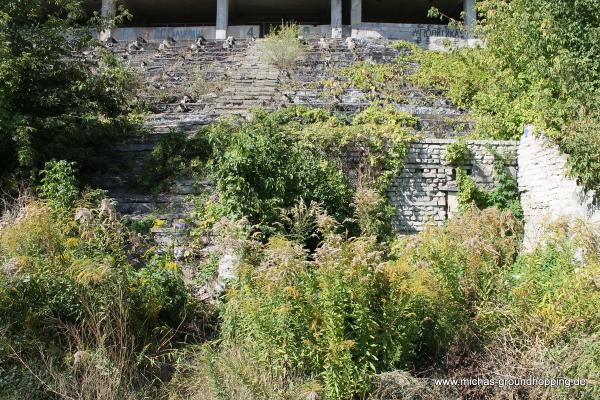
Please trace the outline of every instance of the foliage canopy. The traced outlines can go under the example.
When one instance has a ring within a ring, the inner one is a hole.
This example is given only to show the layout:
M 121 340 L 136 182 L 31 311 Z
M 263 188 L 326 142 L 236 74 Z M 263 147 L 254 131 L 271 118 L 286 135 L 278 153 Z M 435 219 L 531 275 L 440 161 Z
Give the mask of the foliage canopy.
M 102 26 L 99 18 L 87 19 L 80 0 L 55 0 L 48 2 L 37 0 L 5 0 L 0 5 L 0 185 L 4 187 L 15 186 L 14 178 L 29 178 L 32 171 L 43 168 L 44 162 L 55 158 L 77 161 L 83 169 L 97 160 L 95 156 L 101 148 L 107 148 L 111 137 L 124 134 L 130 121 L 129 114 L 132 109 L 132 84 L 134 77 L 118 58 L 106 50 L 94 37 L 93 32 Z

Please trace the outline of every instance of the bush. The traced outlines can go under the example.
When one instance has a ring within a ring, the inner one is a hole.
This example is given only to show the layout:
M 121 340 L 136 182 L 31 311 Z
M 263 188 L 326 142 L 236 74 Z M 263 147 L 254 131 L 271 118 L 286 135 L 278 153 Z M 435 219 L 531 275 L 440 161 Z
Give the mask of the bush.
M 5 190 L 14 190 L 19 179 L 29 179 L 45 162 L 57 157 L 77 162 L 84 171 L 97 164 L 99 154 L 113 143 L 115 138 L 124 135 L 134 120 L 135 103 L 133 93 L 136 80 L 132 72 L 113 54 L 94 38 L 93 33 L 101 29 L 97 21 L 87 21 L 82 3 L 76 0 L 59 0 L 50 9 L 44 2 L 8 0 L 0 4 L 0 103 L 0 182 Z
M 445 159 L 451 164 L 455 166 L 461 167 L 465 165 L 471 161 L 472 156 L 467 144 L 461 141 L 457 141 L 448 145 L 446 149 Z
M 309 382 L 323 389 L 315 391 L 333 399 L 347 399 L 367 395 L 371 389 L 371 375 L 397 368 L 425 368 L 448 349 L 451 343 L 469 333 L 473 339 L 480 333 L 491 334 L 497 327 L 486 318 L 486 308 L 506 298 L 510 268 L 518 250 L 520 225 L 510 214 L 492 210 L 474 210 L 453 221 L 446 227 L 432 228 L 418 237 L 404 242 L 398 260 L 386 261 L 390 256 L 382 251 L 372 236 L 346 239 L 338 233 L 339 226 L 327 213 L 309 208 L 303 213 L 313 215 L 315 228 L 323 240 L 311 254 L 302 246 L 304 236 L 298 243 L 275 235 L 258 250 L 246 255 L 237 280 L 228 292 L 224 306 L 221 338 L 217 352 L 206 359 L 194 381 L 215 382 L 211 389 L 206 382 L 201 387 L 217 396 L 216 387 L 231 393 L 228 383 L 234 381 L 248 389 L 248 382 L 260 382 L 269 375 L 269 386 L 282 388 L 281 396 L 290 395 L 293 387 Z M 229 352 L 253 359 L 255 372 L 219 366 L 217 360 Z
M 44 173 L 40 191 L 44 196 L 43 200 L 28 198 L 16 202 L 19 209 L 5 211 L 0 226 L 0 327 L 4 335 L 0 345 L 0 397 L 25 393 L 37 398 L 46 398 L 51 393 L 67 398 L 128 398 L 142 386 L 150 390 L 165 361 L 164 354 L 192 328 L 194 320 L 203 313 L 193 301 L 175 264 L 165 257 L 154 256 L 135 269 L 127 261 L 138 251 L 139 237 L 120 223 L 112 204 L 95 193 L 80 195 L 76 187 L 72 164 L 61 161 L 49 164 Z M 33 380 L 39 385 L 28 385 Z
M 482 209 L 494 207 L 503 210 L 510 210 L 517 219 L 523 219 L 523 210 L 521 206 L 517 181 L 511 176 L 501 155 L 495 152 L 492 148 L 487 148 L 495 157 L 494 167 L 495 177 L 498 183 L 494 190 L 488 191 L 479 188 L 464 168 L 460 167 L 456 170 L 456 178 L 458 189 L 458 199 L 459 207 L 464 210 L 474 205 Z
M 47 199 L 54 208 L 66 210 L 71 209 L 79 196 L 78 183 L 75 177 L 75 163 L 70 163 L 64 160 L 56 161 L 47 162 L 44 169 L 40 173 L 41 177 L 38 189 L 39 196 L 43 199 Z
M 527 124 L 533 124 L 556 142 L 568 154 L 572 173 L 586 189 L 596 190 L 600 185 L 600 165 L 597 135 L 592 132 L 598 132 L 600 63 L 596 61 L 600 52 L 598 31 L 600 4 L 593 0 L 575 2 L 564 0 L 520 0 L 514 1 L 493 0 L 477 3 L 482 16 L 480 31 L 486 43 L 485 48 L 456 50 L 447 54 L 414 50 L 412 60 L 420 65 L 412 80 L 422 86 L 445 90 L 451 100 L 461 107 L 470 109 L 477 121 L 476 134 L 482 138 L 518 139 Z
M 305 51 L 305 47 L 300 41 L 298 37 L 298 26 L 293 24 L 284 24 L 274 28 L 271 33 L 267 34 L 261 42 L 261 56 L 263 61 L 274 65 L 281 69 L 288 69 L 292 67 L 296 61 L 303 57 Z
M 255 115 L 254 122 L 241 125 L 235 121 L 222 122 L 208 129 L 205 133 L 212 148 L 212 174 L 222 204 L 229 214 L 238 217 L 248 217 L 251 223 L 257 224 L 268 234 L 273 230 L 282 209 L 288 208 L 301 199 L 308 203 L 314 201 L 321 204 L 333 213 L 339 220 L 343 220 L 350 214 L 351 190 L 339 164 L 334 160 L 329 160 L 322 149 L 313 147 L 288 131 L 287 121 L 281 121 L 282 114 L 259 113 Z
M 398 365 L 408 365 L 415 360 L 418 350 L 436 348 L 434 343 L 422 343 L 424 337 L 430 338 L 425 332 L 435 326 L 435 318 L 426 323 L 426 316 L 433 317 L 431 309 L 434 299 L 429 292 L 420 290 L 420 277 L 409 272 L 401 273 L 383 268 L 381 255 L 376 249 L 374 241 L 369 239 L 342 240 L 336 234 L 327 238 L 311 260 L 297 244 L 278 238 L 272 238 L 265 248 L 261 264 L 242 273 L 239 284 L 229 293 L 224 312 L 223 337 L 225 346 L 238 346 L 257 357 L 261 364 L 281 381 L 292 373 L 305 377 L 319 376 L 327 398 L 348 398 L 369 392 L 370 374 Z
M 471 208 L 458 218 L 452 219 L 445 227 L 431 227 L 409 241 L 400 257 L 400 262 L 418 266 L 431 271 L 435 279 L 448 295 L 447 303 L 443 306 L 448 310 L 447 316 L 456 320 L 450 321 L 452 326 L 474 328 L 485 330 L 485 326 L 472 326 L 470 322 L 485 323 L 485 319 L 481 318 L 480 312 L 502 300 L 507 292 L 510 269 L 519 251 L 522 231 L 522 224 L 515 219 L 512 213 L 495 209 L 480 210 Z
M 169 190 L 174 183 L 175 179 L 182 176 L 193 176 L 195 171 L 200 170 L 205 164 L 209 154 L 209 146 L 204 137 L 198 137 L 188 138 L 186 133 L 171 131 L 162 136 L 151 152 L 145 159 L 141 169 L 136 176 L 136 184 L 141 187 L 154 193 L 159 193 Z
M 211 146 L 209 165 L 210 177 L 217 189 L 219 206 L 212 208 L 235 220 L 246 216 L 267 238 L 281 227 L 281 213 L 301 201 L 307 205 L 318 204 L 353 233 L 359 233 L 356 224 L 350 218 L 353 212 L 353 187 L 375 190 L 384 199 L 391 177 L 400 169 L 413 136 L 408 128 L 417 122 L 410 114 L 403 113 L 386 104 L 373 104 L 349 121 L 321 110 L 302 107 L 290 107 L 277 112 L 255 111 L 252 122 L 242 123 L 236 120 L 222 121 L 201 131 L 197 140 L 206 140 Z M 349 170 L 355 171 L 356 181 L 350 183 L 347 178 Z M 347 156 L 351 151 L 355 162 L 349 164 Z M 389 214 L 381 203 L 380 211 Z

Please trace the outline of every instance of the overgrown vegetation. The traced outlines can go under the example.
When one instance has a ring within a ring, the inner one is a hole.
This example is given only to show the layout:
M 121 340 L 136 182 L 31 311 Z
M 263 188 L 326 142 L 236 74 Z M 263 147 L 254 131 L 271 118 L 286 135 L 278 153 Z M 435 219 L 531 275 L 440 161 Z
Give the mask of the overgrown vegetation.
M 77 1 L 61 0 L 49 15 L 38 1 L 9 1 L 0 5 L 0 78 L 4 78 L 0 93 L 2 185 L 10 189 L 19 178 L 30 178 L 30 189 L 4 201 L 0 223 L 0 397 L 8 399 L 360 399 L 541 398 L 555 400 L 600 398 L 600 234 L 597 227 L 573 221 L 561 222 L 531 253 L 520 253 L 523 228 L 517 189 L 501 157 L 494 153 L 499 186 L 491 192 L 477 186 L 467 172 L 472 157 L 465 141 L 447 147 L 446 160 L 456 168 L 461 210 L 454 219 L 410 237 L 396 237 L 391 225 L 394 212 L 385 193 L 395 172 L 400 171 L 418 119 L 395 108 L 399 90 L 408 83 L 446 92 L 458 106 L 471 109 L 478 122 L 478 136 L 514 139 L 526 123 L 534 123 L 554 138 L 571 157 L 573 171 L 587 188 L 598 188 L 597 71 L 598 7 L 594 0 L 568 1 L 496 0 L 481 2 L 486 48 L 427 54 L 411 44 L 396 43 L 401 55 L 392 65 L 361 64 L 341 71 L 341 76 L 324 84 L 334 93 L 351 86 L 368 92 L 371 105 L 353 117 L 295 106 L 274 112 L 255 110 L 252 120 L 226 119 L 207 127 L 191 138 L 175 132 L 165 135 L 148 158 L 142 183 L 162 191 L 181 173 L 212 184 L 215 192 L 195 198 L 196 208 L 189 219 L 191 241 L 182 258 L 200 262 L 193 285 L 202 284 L 229 268 L 228 287 L 215 308 L 195 301 L 176 260 L 152 244 L 150 231 L 166 222 L 151 216 L 135 221 L 122 219 L 104 192 L 78 188 L 76 164 L 67 149 L 89 159 L 88 144 L 122 132 L 130 119 L 129 72 L 93 43 Z M 530 377 L 584 379 L 585 386 L 480 386 L 435 384 L 437 378 L 501 379 Z M 294 26 L 289 24 L 268 38 L 273 64 L 288 69 L 303 52 Z M 95 57 L 81 59 L 76 55 L 86 47 Z M 38 94 L 28 110 L 27 95 Z M 73 39 L 64 45 L 64 31 Z
M 151 395 L 171 346 L 191 332 L 195 336 L 194 322 L 202 313 L 186 289 L 176 264 L 163 255 L 155 253 L 140 235 L 124 226 L 117 216 L 114 205 L 98 191 L 80 193 L 74 181 L 75 171 L 72 164 L 63 161 L 46 163 L 38 191 L 40 199 L 24 194 L 7 207 L 0 222 L 0 318 L 3 335 L 0 344 L 0 398 L 22 398 L 25 393 L 33 398 L 49 397 L 102 399 L 131 398 L 135 393 Z
M 523 219 L 523 211 L 520 202 L 518 186 L 515 178 L 511 176 L 504 159 L 502 155 L 498 154 L 491 146 L 486 149 L 494 158 L 494 172 L 497 183 L 496 188 L 490 191 L 480 188 L 469 174 L 467 167 L 471 162 L 471 153 L 466 142 L 459 140 L 447 146 L 445 157 L 450 164 L 456 167 L 456 182 L 458 189 L 458 202 L 460 208 L 465 209 L 475 205 L 481 209 L 494 207 L 503 210 L 510 210 L 516 218 Z
M 306 50 L 304 45 L 299 39 L 299 29 L 297 25 L 287 23 L 274 27 L 270 33 L 265 36 L 261 43 L 261 56 L 263 61 L 267 63 L 272 64 L 283 70 L 287 70 L 293 66 L 295 62 L 302 58 Z
M 493 398 L 508 396 L 542 397 L 554 399 L 593 398 L 598 395 L 597 375 L 598 367 L 596 331 L 600 320 L 591 306 L 598 304 L 600 292 L 597 285 L 599 233 L 582 227 L 572 231 L 562 227 L 532 254 L 518 257 L 522 225 L 509 211 L 469 209 L 443 227 L 431 227 L 419 235 L 397 241 L 390 252 L 377 246 L 373 236 L 347 237 L 339 224 L 321 208 L 311 213 L 323 239 L 312 253 L 307 251 L 301 242 L 277 235 L 264 244 L 247 245 L 239 275 L 225 298 L 221 338 L 216 347 L 191 349 L 168 390 L 176 398 L 234 398 L 241 395 L 250 399 L 329 398 L 333 399 L 368 398 L 420 398 L 431 399 L 464 397 Z M 586 386 L 557 387 L 525 386 L 512 387 L 436 386 L 431 378 L 507 379 L 547 376 L 588 379 Z
M 74 0 L 57 0 L 46 2 L 34 0 L 22 1 L 7 0 L 0 4 L 0 110 L 0 187 L 15 190 L 19 180 L 29 178 L 49 160 L 58 157 L 78 162 L 83 169 L 98 161 L 98 152 L 106 148 L 115 137 L 123 136 L 132 120 L 134 76 L 117 57 L 106 50 L 92 35 L 94 30 L 100 28 L 102 22 L 97 18 L 87 23 L 81 2 Z
M 500 0 L 478 1 L 478 9 L 481 17 L 478 31 L 485 42 L 485 48 L 463 49 L 444 53 L 426 52 L 415 49 L 413 53 L 419 68 L 413 79 L 417 84 L 444 90 L 454 103 L 461 107 L 468 108 L 477 119 L 477 136 L 502 139 L 518 139 L 527 124 L 534 124 L 539 131 L 555 140 L 570 157 L 571 172 L 588 189 L 598 189 L 600 185 L 600 144 L 598 137 L 600 74 L 599 53 L 600 4 L 594 0 L 577 1 L 527 0 L 508 1 Z
M 363 62 L 338 71 L 337 76 L 321 84 L 335 95 L 350 87 L 366 91 L 370 99 L 401 103 L 407 102 L 399 94 L 408 85 L 415 85 L 426 90 L 429 96 L 441 91 L 458 107 L 469 111 L 469 116 L 475 120 L 475 130 L 471 137 L 510 140 L 519 139 L 526 125 L 534 125 L 538 132 L 553 139 L 569 157 L 570 171 L 586 189 L 597 190 L 600 186 L 600 142 L 598 133 L 600 116 L 598 105 L 600 73 L 598 35 L 600 5 L 596 0 L 573 1 L 533 0 L 487 0 L 477 2 L 479 22 L 476 32 L 486 44 L 482 47 L 463 48 L 446 52 L 425 51 L 412 43 L 398 42 L 394 44 L 400 54 L 394 62 L 386 64 L 374 64 Z M 453 26 L 462 26 L 458 21 L 451 21 Z M 433 12 L 433 16 L 440 16 L 439 12 Z
M 216 222 L 222 217 L 237 219 L 245 217 L 265 239 L 274 233 L 288 228 L 281 218 L 282 211 L 293 206 L 301 200 L 308 205 L 313 202 L 320 204 L 350 231 L 356 231 L 356 222 L 352 220 L 355 189 L 373 190 L 372 199 L 378 194 L 383 200 L 393 173 L 401 168 L 410 142 L 415 138 L 412 129 L 417 120 L 409 114 L 399 112 L 389 105 L 375 103 L 351 119 L 322 110 L 303 107 L 291 107 L 275 112 L 256 110 L 252 122 L 243 122 L 238 119 L 223 120 L 204 129 L 191 139 L 175 134 L 171 135 L 155 149 L 147 165 L 148 175 L 160 179 L 158 184 L 164 184 L 179 173 L 187 171 L 201 180 L 208 178 L 214 184 L 217 195 L 211 199 L 213 206 L 201 201 L 199 213 L 204 221 Z M 388 214 L 386 199 L 382 204 L 373 203 L 373 212 L 378 213 L 383 221 Z M 390 229 L 381 224 L 376 227 L 391 233 Z M 210 227 L 203 223 L 202 230 Z

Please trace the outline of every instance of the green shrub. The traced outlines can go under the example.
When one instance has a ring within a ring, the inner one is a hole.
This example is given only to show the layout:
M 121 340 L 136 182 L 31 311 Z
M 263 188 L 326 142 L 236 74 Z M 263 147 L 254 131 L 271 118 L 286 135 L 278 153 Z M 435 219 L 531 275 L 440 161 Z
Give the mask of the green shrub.
M 394 207 L 390 205 L 386 198 L 374 191 L 369 189 L 359 189 L 356 193 L 354 199 L 354 204 L 356 219 L 359 227 L 363 236 L 368 236 L 377 238 L 379 242 L 383 242 L 393 236 L 393 230 L 392 221 L 396 211 Z
M 142 168 L 136 176 L 136 184 L 154 193 L 159 193 L 169 190 L 176 178 L 183 176 L 193 176 L 195 171 L 200 170 L 204 165 L 209 154 L 209 146 L 202 136 L 197 136 L 188 139 L 186 134 L 182 132 L 171 131 L 162 136 L 151 152 L 144 161 Z
M 471 177 L 467 173 L 465 169 L 459 167 L 456 171 L 456 178 L 458 189 L 458 201 L 460 208 L 467 209 L 473 205 L 482 209 L 494 207 L 503 210 L 510 210 L 516 218 L 523 219 L 523 210 L 520 203 L 520 198 L 517 181 L 510 174 L 506 166 L 505 161 L 501 155 L 495 152 L 492 148 L 487 148 L 495 157 L 494 167 L 495 177 L 498 183 L 494 190 L 488 191 L 479 188 Z
M 437 281 L 447 291 L 450 300 L 446 306 L 454 312 L 454 317 L 468 320 L 477 316 L 481 309 L 502 299 L 507 290 L 507 280 L 510 268 L 519 251 L 522 228 L 521 223 L 509 212 L 492 209 L 481 210 L 469 209 L 465 214 L 449 221 L 446 226 L 429 228 L 415 238 L 409 247 L 410 251 L 400 257 L 424 268 L 431 269 Z
M 55 392 L 66 398 L 123 398 L 140 388 L 151 388 L 164 363 L 163 354 L 189 332 L 196 318 L 204 314 L 191 297 L 176 264 L 163 256 L 143 259 L 136 269 L 129 264 L 139 250 L 139 238 L 118 220 L 113 205 L 98 192 L 85 193 L 81 197 L 76 189 L 73 166 L 66 162 L 49 163 L 44 173 L 39 191 L 44 196 L 43 200 L 24 198 L 17 202 L 18 209 L 5 211 L 0 222 L 0 327 L 3 334 L 0 352 L 0 398 L 13 393 L 30 394 L 26 386 L 32 373 L 39 384 L 39 391 L 30 395 L 37 398 L 45 398 Z M 89 355 L 89 359 L 77 369 L 73 365 L 75 353 Z
M 112 54 L 93 36 L 100 28 L 96 20 L 88 21 L 82 3 L 76 0 L 60 0 L 50 9 L 44 2 L 7 0 L 0 4 L 0 101 L 0 183 L 12 185 L 19 179 L 29 179 L 47 161 L 58 158 L 74 161 L 85 171 L 98 164 L 98 156 L 104 154 L 117 137 L 123 136 L 137 119 L 134 115 L 136 103 L 133 93 L 137 81 L 134 75 L 116 54 Z
M 305 377 L 319 376 L 323 383 L 326 398 L 348 398 L 368 392 L 371 373 L 402 365 L 410 365 L 417 355 L 417 349 L 436 347 L 429 343 L 424 346 L 421 342 L 425 331 L 436 323 L 424 323 L 426 316 L 431 317 L 432 297 L 428 292 L 411 289 L 414 279 L 409 272 L 403 275 L 381 267 L 381 254 L 377 252 L 374 241 L 367 239 L 343 241 L 335 235 L 328 238 L 316 252 L 312 261 L 297 244 L 278 238 L 272 238 L 265 248 L 262 264 L 241 273 L 239 284 L 229 292 L 224 314 L 223 337 L 226 345 L 238 345 L 258 357 L 261 363 L 280 379 L 293 372 Z
M 470 162 L 472 156 L 467 144 L 461 141 L 457 141 L 452 143 L 447 146 L 445 155 L 446 161 L 455 166 L 461 167 L 465 165 Z
M 449 53 L 438 53 L 413 49 L 410 59 L 419 65 L 412 79 L 417 85 L 444 90 L 451 100 L 460 107 L 470 109 L 477 122 L 476 133 L 480 138 L 519 139 L 526 125 L 533 124 L 556 142 L 568 154 L 572 173 L 586 189 L 597 189 L 600 184 L 600 163 L 597 137 L 600 93 L 598 83 L 600 75 L 598 31 L 600 4 L 593 0 L 585 0 L 580 2 L 544 0 L 520 0 L 514 1 L 493 0 L 478 3 L 482 18 L 479 31 L 487 44 L 484 48 L 455 50 Z
M 56 161 L 47 162 L 44 169 L 40 173 L 41 177 L 39 186 L 37 190 L 41 199 L 48 199 L 53 208 L 68 210 L 72 208 L 76 199 L 79 197 L 78 183 L 75 177 L 75 163 L 70 163 L 64 160 Z
M 288 208 L 301 199 L 308 203 L 314 201 L 321 204 L 334 214 L 340 221 L 350 214 L 351 190 L 339 164 L 334 160 L 329 160 L 323 150 L 310 145 L 287 130 L 297 122 L 291 121 L 281 121 L 282 114 L 256 113 L 253 123 L 241 124 L 235 121 L 223 122 L 209 128 L 205 133 L 212 148 L 212 175 L 215 180 L 221 203 L 230 215 L 249 218 L 251 223 L 260 225 L 267 233 L 279 218 L 281 209 Z
M 209 163 L 210 176 L 217 189 L 219 206 L 211 208 L 235 219 L 245 217 L 267 236 L 274 233 L 280 225 L 281 212 L 290 208 L 302 200 L 306 205 L 318 204 L 339 221 L 346 223 L 346 227 L 353 233 L 357 233 L 357 226 L 349 219 L 353 212 L 353 189 L 347 179 L 348 168 L 355 169 L 357 181 L 353 183 L 355 187 L 375 190 L 384 198 L 391 178 L 401 167 L 413 136 L 409 129 L 417 122 L 413 116 L 398 111 L 390 105 L 377 103 L 372 105 L 348 121 L 321 110 L 302 107 L 291 107 L 275 112 L 256 110 L 252 121 L 243 123 L 237 120 L 222 121 L 201 131 L 197 140 L 205 140 L 211 145 L 211 155 Z M 355 157 L 357 165 L 348 165 L 347 157 L 350 151 Z

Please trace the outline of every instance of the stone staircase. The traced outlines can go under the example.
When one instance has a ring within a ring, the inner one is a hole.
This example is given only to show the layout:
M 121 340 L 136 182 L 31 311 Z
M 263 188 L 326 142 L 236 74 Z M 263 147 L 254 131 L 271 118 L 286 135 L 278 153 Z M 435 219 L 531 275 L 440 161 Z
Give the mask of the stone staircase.
M 382 63 L 391 61 L 400 54 L 384 40 L 368 40 L 349 43 L 343 40 L 327 39 L 326 41 L 308 40 L 306 56 L 291 71 L 285 72 L 261 61 L 260 41 L 239 40 L 230 48 L 223 48 L 223 42 L 210 41 L 201 46 L 189 41 L 158 43 L 117 44 L 112 47 L 140 76 L 140 98 L 146 102 L 150 111 L 140 131 L 115 147 L 107 168 L 92 178 L 92 186 L 105 188 L 118 203 L 121 212 L 135 218 L 141 218 L 152 213 L 159 219 L 165 220 L 164 227 L 171 227 L 189 214 L 190 206 L 186 201 L 186 196 L 206 189 L 206 184 L 194 185 L 191 177 L 182 177 L 169 192 L 152 195 L 135 187 L 136 174 L 144 168 L 144 161 L 164 135 L 172 131 L 181 132 L 190 135 L 222 116 L 238 115 L 248 119 L 253 108 L 259 107 L 275 109 L 292 104 L 301 104 L 354 114 L 369 105 L 369 94 L 352 88 L 334 97 L 320 82 L 335 76 L 339 68 L 348 67 L 357 62 Z M 400 110 L 414 114 L 420 119 L 416 132 L 429 137 L 449 137 L 461 134 L 470 127 L 462 111 L 455 108 L 438 93 L 427 92 L 407 84 L 397 96 L 403 100 L 395 105 Z
M 340 39 L 324 42 L 314 40 L 308 42 L 308 51 L 306 56 L 292 73 L 294 88 L 281 91 L 289 103 L 309 105 L 315 107 L 323 107 L 336 111 L 354 114 L 368 106 L 371 100 L 368 93 L 352 88 L 344 90 L 341 94 L 331 96 L 331 90 L 322 86 L 315 87 L 315 82 L 335 78 L 339 69 L 351 66 L 359 62 L 377 64 L 389 63 L 402 54 L 400 50 L 394 49 L 386 39 L 373 39 L 348 42 Z M 444 138 L 460 136 L 472 129 L 472 122 L 466 117 L 464 112 L 456 108 L 438 91 L 429 91 L 416 87 L 407 80 L 397 92 L 395 106 L 398 110 L 413 114 L 419 121 L 415 132 L 425 137 Z

